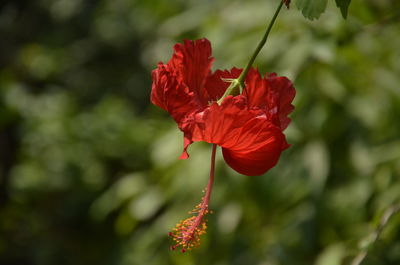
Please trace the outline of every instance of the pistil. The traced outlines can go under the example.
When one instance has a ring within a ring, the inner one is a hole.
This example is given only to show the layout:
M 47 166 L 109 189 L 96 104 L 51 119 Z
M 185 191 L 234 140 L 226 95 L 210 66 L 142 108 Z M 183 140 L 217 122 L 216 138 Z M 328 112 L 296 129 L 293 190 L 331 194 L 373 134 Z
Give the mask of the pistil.
M 213 186 L 214 180 L 215 163 L 216 149 L 217 146 L 213 143 L 211 159 L 210 175 L 208 183 L 201 203 L 196 206 L 194 210 L 190 211 L 189 214 L 195 214 L 177 224 L 175 228 L 168 234 L 172 237 L 176 244 L 170 248 L 174 251 L 177 247 L 181 247 L 181 251 L 185 252 L 199 246 L 200 244 L 200 236 L 206 233 L 207 225 L 207 219 L 204 218 L 210 212 L 209 207 L 209 203 Z

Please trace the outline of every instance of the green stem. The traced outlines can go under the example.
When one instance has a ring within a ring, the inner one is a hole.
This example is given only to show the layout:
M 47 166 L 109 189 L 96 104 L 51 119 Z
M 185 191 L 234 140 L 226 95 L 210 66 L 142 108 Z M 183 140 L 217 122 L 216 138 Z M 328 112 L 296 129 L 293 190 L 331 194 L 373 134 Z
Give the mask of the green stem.
M 378 225 L 375 231 L 374 231 L 363 240 L 367 242 L 362 245 L 364 245 L 361 250 L 353 260 L 350 265 L 361 265 L 368 254 L 368 252 L 380 238 L 381 235 L 384 229 L 387 225 L 391 218 L 398 213 L 400 213 L 400 203 L 397 204 L 393 205 L 386 210 L 382 216 Z
M 218 104 L 220 104 L 225 97 L 229 95 L 236 95 L 240 93 L 242 89 L 245 85 L 244 81 L 256 58 L 266 42 L 270 32 L 283 5 L 283 1 L 281 0 L 279 5 L 275 12 L 275 13 L 269 24 L 267 29 L 263 37 L 256 48 L 251 57 L 245 68 L 237 79 L 232 80 L 231 84 L 227 89 L 222 97 L 218 100 Z
M 241 86 L 244 87 L 244 82 L 245 78 L 254 62 L 259 53 L 265 44 L 273 25 L 283 5 L 283 1 L 280 1 L 280 3 L 272 19 L 269 24 L 267 29 L 262 39 L 259 43 L 248 63 L 243 71 L 239 77 L 238 80 Z

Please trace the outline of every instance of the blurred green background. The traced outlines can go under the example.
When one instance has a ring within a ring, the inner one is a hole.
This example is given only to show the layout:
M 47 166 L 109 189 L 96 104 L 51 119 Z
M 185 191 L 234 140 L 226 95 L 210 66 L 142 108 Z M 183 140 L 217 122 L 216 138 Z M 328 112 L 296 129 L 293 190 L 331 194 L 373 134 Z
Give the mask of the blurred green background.
M 214 212 L 209 218 L 209 228 L 200 248 L 185 254 L 168 250 L 172 243 L 166 233 L 199 202 L 208 177 L 211 146 L 200 142 L 191 146 L 189 160 L 178 160 L 182 147 L 182 134 L 167 113 L 150 104 L 151 72 L 159 61 L 167 61 L 172 53 L 172 46 L 186 38 L 193 39 L 206 37 L 213 43 L 214 68 L 227 69 L 244 66 L 262 34 L 278 2 L 267 0 L 240 1 L 236 0 L 107 0 L 95 1 L 73 0 L 5 0 L 0 6 L 0 264 L 9 265 L 142 265 L 185 264 L 328 265 L 347 264 L 357 254 L 359 242 L 373 230 L 384 210 L 400 199 L 400 2 L 387 0 L 352 0 L 348 19 L 344 21 L 332 1 L 319 20 L 307 21 L 295 7 L 281 13 L 268 42 L 255 63 L 261 72 L 276 72 L 293 80 L 297 91 L 292 123 L 286 131 L 291 148 L 284 152 L 278 165 L 264 176 L 250 177 L 239 175 L 226 166 L 218 152 L 216 181 L 211 206 Z M 394 216 L 363 264 L 400 264 L 400 216 Z

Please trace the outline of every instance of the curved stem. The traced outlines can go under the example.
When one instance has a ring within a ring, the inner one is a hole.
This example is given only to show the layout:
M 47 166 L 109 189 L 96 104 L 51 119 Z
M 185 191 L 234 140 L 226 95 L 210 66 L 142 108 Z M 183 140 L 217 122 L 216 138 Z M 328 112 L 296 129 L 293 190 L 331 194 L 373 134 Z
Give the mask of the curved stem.
M 243 71 L 239 77 L 238 80 L 241 86 L 244 87 L 244 81 L 246 76 L 254 62 L 257 56 L 265 44 L 273 25 L 283 5 L 283 1 L 279 1 L 281 2 L 276 10 L 274 15 L 270 22 L 266 31 L 263 37 L 256 48 L 248 63 Z
M 231 80 L 231 84 L 226 90 L 224 94 L 217 102 L 218 104 L 222 104 L 221 103 L 226 96 L 231 95 L 237 95 L 242 92 L 242 88 L 246 87 L 244 82 L 247 75 L 256 58 L 266 42 L 270 32 L 282 7 L 284 3 L 282 0 L 281 0 L 279 5 L 275 12 L 275 13 L 268 26 L 266 32 L 265 32 L 263 37 L 257 46 L 250 59 L 245 68 L 237 79 L 235 79 Z
M 206 193 L 201 204 L 199 213 L 195 220 L 192 233 L 194 232 L 194 229 L 198 227 L 202 221 L 203 217 L 209 212 L 209 203 L 211 195 L 214 182 L 215 162 L 216 151 L 217 145 L 213 143 L 212 150 L 211 160 L 210 175 L 209 180 L 206 189 Z
M 353 260 L 350 265 L 360 265 L 364 260 L 368 254 L 368 248 L 372 247 L 379 239 L 381 235 L 382 232 L 390 220 L 393 216 L 400 212 L 400 204 L 395 204 L 397 205 L 393 205 L 386 210 L 382 216 L 378 225 L 378 226 L 375 231 L 374 231 L 369 235 L 367 237 L 368 242 L 367 246 L 363 248 Z
M 211 162 L 210 173 L 210 177 L 207 186 L 207 188 L 205 196 L 205 201 L 207 201 L 207 206 L 210 199 L 211 194 L 213 186 L 214 181 L 215 163 L 216 150 L 217 146 L 216 144 L 213 144 L 212 149 Z

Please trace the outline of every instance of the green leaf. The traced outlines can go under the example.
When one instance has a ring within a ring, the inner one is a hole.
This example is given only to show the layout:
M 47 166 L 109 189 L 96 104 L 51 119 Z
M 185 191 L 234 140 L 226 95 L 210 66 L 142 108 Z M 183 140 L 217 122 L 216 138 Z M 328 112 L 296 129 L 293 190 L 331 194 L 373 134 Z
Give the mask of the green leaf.
M 310 19 L 310 20 L 317 19 L 319 18 L 321 14 L 325 11 L 327 4 L 327 0 L 296 0 L 296 5 L 299 10 L 301 10 L 304 17 Z
M 337 7 L 340 8 L 343 18 L 346 19 L 347 17 L 348 9 L 349 3 L 350 5 L 351 0 L 335 0 L 336 2 Z

